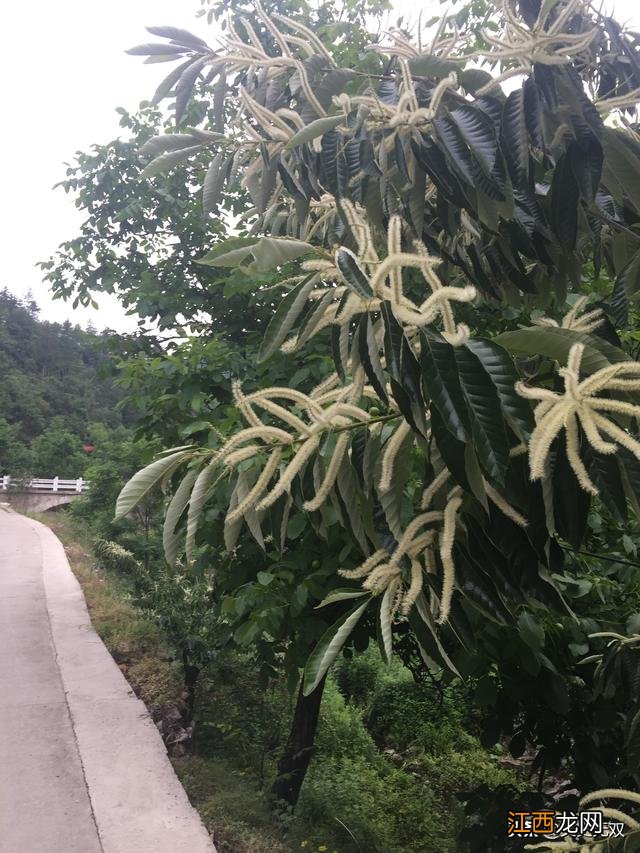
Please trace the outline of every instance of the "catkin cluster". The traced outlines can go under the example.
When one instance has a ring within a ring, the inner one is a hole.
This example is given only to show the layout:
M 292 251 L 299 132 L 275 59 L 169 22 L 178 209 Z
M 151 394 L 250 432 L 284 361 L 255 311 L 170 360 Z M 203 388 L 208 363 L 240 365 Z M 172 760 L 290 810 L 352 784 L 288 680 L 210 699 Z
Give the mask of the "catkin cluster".
M 356 404 L 364 397 L 375 394 L 364 382 L 364 372 L 360 367 L 355 373 L 351 384 L 341 387 L 336 373 L 330 376 L 308 395 L 294 389 L 282 387 L 266 388 L 245 396 L 238 382 L 234 383 L 233 390 L 236 406 L 249 426 L 236 434 L 218 451 L 215 462 L 225 466 L 230 471 L 242 462 L 267 454 L 267 459 L 255 483 L 246 495 L 227 515 L 227 523 L 233 523 L 253 509 L 260 511 L 269 508 L 283 495 L 290 491 L 293 481 L 313 456 L 318 453 L 323 436 L 331 432 L 337 433 L 337 439 L 323 477 L 314 496 L 303 505 L 306 511 L 316 510 L 325 502 L 333 487 L 348 450 L 349 430 L 355 426 L 367 424 L 370 419 L 369 413 Z M 262 420 L 259 411 L 271 416 L 279 425 L 267 424 Z M 284 465 L 285 452 L 289 457 Z
M 357 247 L 357 254 L 343 247 L 337 251 L 335 263 L 323 259 L 304 262 L 302 266 L 308 272 L 314 272 L 317 285 L 310 293 L 310 298 L 319 303 L 311 331 L 307 328 L 285 342 L 282 349 L 286 352 L 295 351 L 313 335 L 330 325 L 337 325 L 346 330 L 357 315 L 379 311 L 383 302 L 389 302 L 396 318 L 409 332 L 431 324 L 441 318 L 444 338 L 453 345 L 463 345 L 469 338 L 469 328 L 464 324 L 456 324 L 452 303 L 470 302 L 476 298 L 476 289 L 470 285 L 460 287 L 444 285 L 434 270 L 441 260 L 432 256 L 420 241 L 412 240 L 411 251 L 404 250 L 402 244 L 402 219 L 395 214 L 390 218 L 387 234 L 387 255 L 381 260 L 377 252 L 369 224 L 358 208 L 350 200 L 342 199 L 339 204 L 341 212 L 348 225 Z M 418 270 L 427 288 L 428 295 L 418 304 L 406 295 L 403 286 L 403 271 L 406 267 Z M 361 280 L 367 283 L 369 295 L 354 287 L 350 277 L 354 269 Z M 346 272 L 337 258 L 349 256 L 352 264 Z
M 536 325 L 555 327 L 586 333 L 590 333 L 601 327 L 605 319 L 604 314 L 601 308 L 597 308 L 587 312 L 583 313 L 588 301 L 588 296 L 582 296 L 576 301 L 574 305 L 563 317 L 560 323 L 551 318 L 545 317 L 541 317 L 534 321 Z
M 598 489 L 591 479 L 580 455 L 580 426 L 587 442 L 596 452 L 608 455 L 615 453 L 621 445 L 640 459 L 640 443 L 609 417 L 607 413 L 635 418 L 640 417 L 640 406 L 614 397 L 614 392 L 631 392 L 640 390 L 640 363 L 631 361 L 618 363 L 602 368 L 581 381 L 580 374 L 584 345 L 576 342 L 570 349 L 566 367 L 558 369 L 566 387 L 563 394 L 544 388 L 527 387 L 523 382 L 516 383 L 516 391 L 523 397 L 539 401 L 535 409 L 536 426 L 529 442 L 529 460 L 531 480 L 541 480 L 548 472 L 551 446 L 557 435 L 564 429 L 568 461 L 582 488 L 591 494 L 598 494 Z M 597 396 L 604 392 L 609 396 Z

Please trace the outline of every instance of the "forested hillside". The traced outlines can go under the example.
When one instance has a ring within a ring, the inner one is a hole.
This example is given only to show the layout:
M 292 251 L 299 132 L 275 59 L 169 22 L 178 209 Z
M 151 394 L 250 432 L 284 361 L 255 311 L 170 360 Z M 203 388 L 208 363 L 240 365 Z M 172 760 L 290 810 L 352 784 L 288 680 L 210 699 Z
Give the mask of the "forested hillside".
M 97 435 L 123 426 L 123 414 L 117 405 L 123 394 L 103 371 L 107 357 L 99 346 L 101 336 L 68 323 L 58 324 L 39 320 L 37 304 L 31 300 L 21 301 L 4 289 L 0 293 L 0 369 L 2 377 L 0 384 L 0 473 L 18 474 L 31 473 L 40 476 L 76 476 L 85 469 L 90 457 L 81 447 L 88 442 L 96 443 Z

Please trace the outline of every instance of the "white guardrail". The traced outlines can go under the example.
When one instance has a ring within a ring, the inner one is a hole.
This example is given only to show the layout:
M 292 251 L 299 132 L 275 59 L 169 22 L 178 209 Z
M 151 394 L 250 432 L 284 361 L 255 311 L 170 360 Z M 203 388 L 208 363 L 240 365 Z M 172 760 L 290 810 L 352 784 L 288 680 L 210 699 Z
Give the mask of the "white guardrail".
M 8 475 L 0 476 L 0 491 L 6 491 L 10 489 L 14 489 L 22 491 L 64 493 L 85 493 L 89 487 L 89 481 L 82 478 L 72 479 L 63 479 L 58 477 L 48 478 L 34 478 L 29 480 L 25 480 L 18 478 L 12 478 Z

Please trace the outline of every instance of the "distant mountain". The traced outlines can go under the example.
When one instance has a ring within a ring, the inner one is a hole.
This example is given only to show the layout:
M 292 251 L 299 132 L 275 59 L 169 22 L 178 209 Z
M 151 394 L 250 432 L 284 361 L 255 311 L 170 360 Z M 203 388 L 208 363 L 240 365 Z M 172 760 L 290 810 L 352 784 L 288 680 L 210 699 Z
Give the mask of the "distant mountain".
M 31 299 L 20 301 L 5 289 L 0 291 L 0 470 L 0 474 L 19 464 L 16 460 L 24 457 L 24 452 L 44 445 L 54 432 L 60 444 L 81 452 L 82 444 L 90 439 L 91 424 L 101 424 L 111 430 L 127 424 L 128 419 L 117 406 L 123 395 L 105 371 L 107 356 L 99 347 L 101 335 L 68 323 L 52 323 L 39 319 L 37 306 Z M 59 438 L 65 433 L 65 445 Z

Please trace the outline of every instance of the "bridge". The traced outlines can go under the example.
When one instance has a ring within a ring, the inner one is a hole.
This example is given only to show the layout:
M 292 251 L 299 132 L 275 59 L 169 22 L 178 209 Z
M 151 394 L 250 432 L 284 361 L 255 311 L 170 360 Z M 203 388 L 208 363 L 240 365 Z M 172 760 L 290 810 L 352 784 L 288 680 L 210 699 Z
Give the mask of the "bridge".
M 59 477 L 22 479 L 5 475 L 0 477 L 0 503 L 9 503 L 18 510 L 39 512 L 54 508 L 72 502 L 87 492 L 90 483 L 82 478 L 72 479 L 64 479 Z

